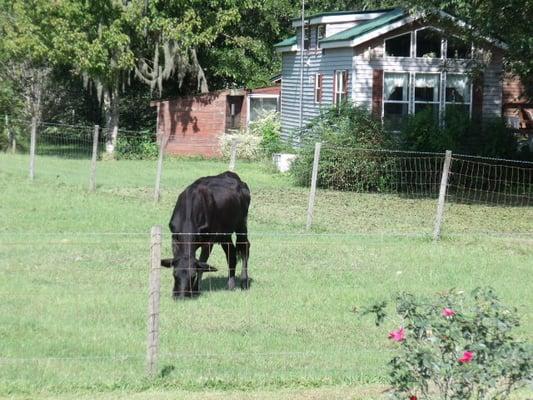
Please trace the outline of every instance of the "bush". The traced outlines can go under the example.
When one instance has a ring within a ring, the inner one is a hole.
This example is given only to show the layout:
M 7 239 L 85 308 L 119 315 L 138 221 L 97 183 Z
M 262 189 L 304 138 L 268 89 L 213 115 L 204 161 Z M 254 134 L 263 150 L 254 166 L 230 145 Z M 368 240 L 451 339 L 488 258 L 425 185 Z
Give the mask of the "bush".
M 133 132 L 123 133 L 119 132 L 116 147 L 116 159 L 152 159 L 157 158 L 159 152 L 159 148 L 153 133 L 149 131 L 141 131 L 139 132 Z
M 394 397 L 398 399 L 503 399 L 508 398 L 511 392 L 533 377 L 533 353 L 530 346 L 516 340 L 511 331 L 520 324 L 516 311 L 502 304 L 491 288 L 478 288 L 468 296 L 461 292 L 453 291 L 439 295 L 435 300 L 420 299 L 410 294 L 402 293 L 396 298 L 396 312 L 401 321 L 401 327 L 389 333 L 389 339 L 395 342 L 397 354 L 390 362 L 390 381 L 394 389 Z M 383 310 L 385 306 L 383 302 L 364 313 L 374 312 L 381 322 L 384 318 Z
M 278 112 L 272 111 L 273 112 L 268 112 L 262 115 L 260 119 L 254 121 L 249 124 L 249 130 L 252 135 L 261 137 L 260 150 L 263 156 L 267 158 L 271 158 L 272 154 L 287 151 L 292 151 L 291 147 L 282 141 L 281 136 L 281 124 L 280 117 Z
M 237 151 L 236 155 L 238 159 L 245 160 L 255 160 L 261 157 L 260 145 L 261 141 L 261 137 L 245 131 L 233 134 L 224 134 L 220 139 L 221 151 L 224 158 L 229 159 L 231 155 L 231 149 L 233 140 L 237 140 Z
M 472 120 L 469 114 L 459 109 L 448 108 L 442 125 L 436 120 L 430 110 L 425 110 L 414 115 L 410 115 L 397 137 L 398 147 L 403 150 L 437 152 L 443 152 L 448 149 L 453 152 L 491 157 L 520 159 L 518 152 L 518 144 L 511 129 L 507 128 L 502 118 L 495 118 L 482 123 Z
M 387 162 L 383 154 L 372 150 L 380 150 L 388 148 L 390 144 L 388 137 L 384 131 L 380 121 L 376 119 L 364 108 L 353 106 L 349 103 L 344 103 L 338 108 L 330 109 L 312 121 L 302 132 L 297 139 L 303 144 L 298 157 L 292 164 L 291 172 L 297 184 L 303 186 L 309 185 L 311 176 L 314 153 L 314 143 L 318 141 L 322 142 L 317 186 L 341 190 L 363 190 L 378 191 L 383 189 L 391 178 L 387 173 Z M 369 151 L 354 151 L 354 149 L 364 149 Z

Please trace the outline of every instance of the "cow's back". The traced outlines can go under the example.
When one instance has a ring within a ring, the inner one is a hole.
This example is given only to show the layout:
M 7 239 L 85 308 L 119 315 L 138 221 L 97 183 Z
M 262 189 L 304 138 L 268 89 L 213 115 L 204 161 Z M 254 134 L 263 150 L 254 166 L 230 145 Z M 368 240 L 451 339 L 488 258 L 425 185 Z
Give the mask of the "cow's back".
M 184 190 L 179 196 L 169 225 L 171 232 L 176 233 L 182 232 L 193 233 L 223 233 L 238 232 L 246 228 L 248 211 L 251 197 L 248 185 L 235 173 L 228 171 L 218 175 L 199 178 Z

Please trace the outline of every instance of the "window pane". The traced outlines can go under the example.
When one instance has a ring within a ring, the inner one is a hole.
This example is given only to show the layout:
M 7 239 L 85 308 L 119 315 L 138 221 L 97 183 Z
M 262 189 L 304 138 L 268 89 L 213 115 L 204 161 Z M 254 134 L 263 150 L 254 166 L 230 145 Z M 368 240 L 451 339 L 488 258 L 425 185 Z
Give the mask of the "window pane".
M 264 98 L 258 97 L 260 98 L 250 98 L 250 115 L 249 120 L 254 121 L 259 119 L 266 113 L 272 111 L 277 111 L 277 98 Z
M 387 129 L 395 130 L 399 130 L 401 127 L 408 114 L 408 104 L 404 103 L 384 103 L 384 121 Z
M 408 101 L 409 97 L 409 87 L 408 83 L 409 79 L 409 75 L 406 73 L 384 73 L 384 100 Z
M 385 52 L 387 56 L 410 57 L 411 34 L 408 33 L 403 35 L 393 38 L 385 40 Z
M 468 76 L 466 75 L 449 74 L 446 78 L 446 102 L 457 103 L 470 103 L 470 81 Z
M 434 120 L 437 121 L 439 117 L 439 105 L 437 104 L 423 103 L 416 103 L 415 106 L 415 114 L 417 114 L 423 112 L 428 113 L 428 114 L 433 116 Z
M 416 57 L 437 58 L 441 58 L 441 34 L 433 29 L 424 29 L 416 32 Z
M 436 102 L 440 101 L 439 100 L 440 74 L 416 74 L 415 79 L 415 101 Z
M 448 37 L 447 42 L 447 50 L 446 57 L 451 58 L 466 59 L 471 58 L 471 46 L 466 43 L 460 39 L 455 37 Z

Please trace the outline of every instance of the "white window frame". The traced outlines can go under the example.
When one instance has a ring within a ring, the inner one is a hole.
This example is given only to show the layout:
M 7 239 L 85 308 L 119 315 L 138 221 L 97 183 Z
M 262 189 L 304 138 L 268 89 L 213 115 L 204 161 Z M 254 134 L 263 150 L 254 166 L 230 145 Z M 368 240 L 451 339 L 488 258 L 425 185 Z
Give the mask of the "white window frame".
M 462 75 L 467 76 L 469 75 L 465 72 L 449 72 L 451 73 L 442 74 L 445 75 L 445 80 L 443 83 L 443 105 L 444 103 L 443 115 L 445 115 L 446 109 L 448 104 L 468 104 L 469 108 L 469 116 L 471 119 L 472 115 L 473 93 L 473 83 L 471 77 L 469 77 L 469 90 L 470 94 L 469 95 L 470 99 L 469 103 L 460 103 L 448 102 L 446 99 L 446 89 L 447 79 L 448 75 Z
M 385 99 L 385 74 L 389 73 L 402 74 L 408 74 L 408 86 L 409 94 L 407 104 L 408 102 L 408 115 L 415 115 L 415 104 L 437 104 L 439 111 L 439 119 L 440 123 L 443 123 L 447 105 L 450 104 L 469 104 L 469 117 L 472 118 L 473 96 L 473 83 L 470 79 L 470 103 L 454 103 L 446 101 L 446 91 L 447 75 L 468 75 L 467 71 L 455 72 L 413 72 L 393 70 L 383 70 L 383 81 L 381 99 L 382 97 L 381 118 L 384 122 L 384 111 L 386 103 L 405 104 L 406 101 L 393 100 L 387 101 Z M 419 101 L 415 101 L 415 93 L 416 75 L 421 74 L 439 75 L 439 100 L 433 102 Z
M 383 84 L 382 85 L 382 95 L 381 93 L 382 103 L 381 117 L 382 123 L 384 120 L 384 115 L 385 103 L 392 104 L 403 104 L 407 103 L 408 108 L 407 115 L 412 114 L 411 105 L 413 97 L 412 88 L 413 74 L 407 71 L 384 70 L 382 80 Z M 408 97 L 407 101 L 401 100 L 403 101 L 397 100 L 385 100 L 385 73 L 404 74 L 408 75 L 407 86 L 408 93 Z
M 436 27 L 430 26 L 424 26 L 426 27 L 419 28 L 414 30 L 413 52 L 412 54 L 414 59 L 435 60 L 441 60 L 445 58 L 445 49 L 446 51 L 445 44 L 446 38 L 443 30 Z M 417 38 L 418 32 L 429 29 L 439 32 L 441 35 L 441 43 L 440 50 L 441 54 L 440 57 L 433 57 L 429 58 L 425 57 L 417 57 Z
M 409 31 L 407 32 L 403 32 L 403 33 L 388 37 L 387 38 L 383 40 L 383 57 L 386 58 L 392 59 L 401 58 L 411 58 L 413 53 L 412 54 L 413 42 L 413 31 Z M 409 56 L 405 57 L 406 56 L 391 56 L 387 55 L 386 48 L 386 42 L 389 40 L 402 36 L 406 35 L 409 34 L 410 36 L 409 52 Z
M 246 125 L 248 128 L 250 121 L 250 113 L 251 99 L 256 98 L 273 98 L 277 99 L 277 105 L 276 109 L 278 113 L 279 112 L 281 100 L 281 96 L 274 94 L 262 94 L 259 93 L 255 94 L 250 94 L 247 96 L 248 98 L 246 102 L 247 104 Z
M 344 91 L 344 82 L 343 77 L 346 72 L 346 76 L 348 76 L 348 70 L 344 69 L 339 69 L 341 70 L 335 70 L 334 73 L 334 80 L 335 86 L 334 84 L 333 99 L 333 104 L 338 105 L 344 100 L 348 99 L 348 95 L 347 91 Z M 339 82 L 341 83 L 340 87 L 340 91 L 336 91 L 339 87 Z M 340 97 L 337 101 L 337 95 L 340 95 Z M 338 79 L 339 77 L 340 75 L 340 79 Z
M 414 72 L 412 82 L 412 114 L 416 114 L 416 104 L 437 104 L 438 108 L 439 119 L 440 121 L 442 113 L 442 109 L 443 89 L 442 91 L 443 83 L 443 74 L 440 72 Z M 439 75 L 439 83 L 437 87 L 439 94 L 437 101 L 424 101 L 416 100 L 416 93 L 415 95 L 416 87 L 416 75 Z
M 319 104 L 322 102 L 323 94 L 323 78 L 322 81 L 322 87 L 320 84 L 320 78 L 324 76 L 323 75 L 322 73 L 315 73 L 314 88 L 314 100 L 315 104 Z M 318 90 L 320 90 L 320 99 L 317 95 Z

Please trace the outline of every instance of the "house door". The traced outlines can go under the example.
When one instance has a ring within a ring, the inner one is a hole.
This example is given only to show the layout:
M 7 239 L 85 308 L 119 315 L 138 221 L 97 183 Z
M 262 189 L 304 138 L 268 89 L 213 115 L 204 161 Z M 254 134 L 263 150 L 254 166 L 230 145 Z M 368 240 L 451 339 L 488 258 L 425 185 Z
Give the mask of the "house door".
M 243 96 L 227 96 L 226 124 L 226 131 L 235 129 L 237 130 L 241 128 L 241 113 L 243 102 Z

